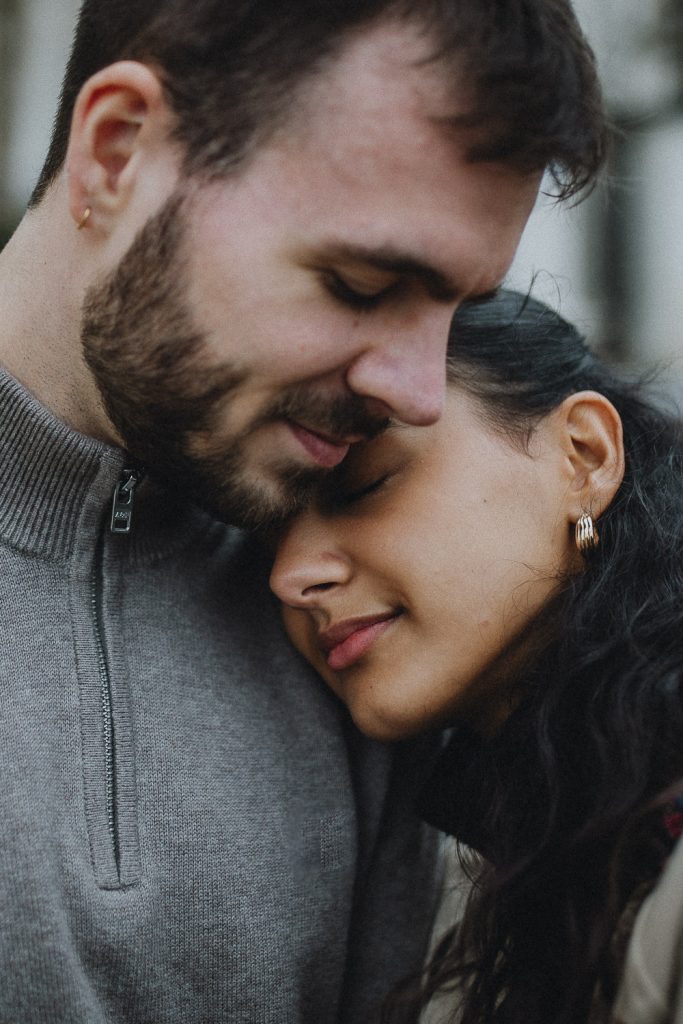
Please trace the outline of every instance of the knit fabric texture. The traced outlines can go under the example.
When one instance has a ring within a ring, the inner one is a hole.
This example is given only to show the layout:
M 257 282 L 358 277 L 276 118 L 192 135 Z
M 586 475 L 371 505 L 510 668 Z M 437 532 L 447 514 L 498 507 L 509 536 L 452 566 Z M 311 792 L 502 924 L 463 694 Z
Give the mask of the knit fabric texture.
M 124 453 L 77 434 L 55 419 L 8 374 L 0 372 L 0 1016 L 1 1024 L 210 1024 L 365 1024 L 391 986 L 422 962 L 436 893 L 435 837 L 412 810 L 424 749 L 419 743 L 387 748 L 360 738 L 336 700 L 290 648 L 267 584 L 267 566 L 255 545 L 237 531 L 209 519 L 184 499 L 145 480 L 139 489 L 131 536 L 114 536 L 107 527 L 112 496 L 124 466 Z

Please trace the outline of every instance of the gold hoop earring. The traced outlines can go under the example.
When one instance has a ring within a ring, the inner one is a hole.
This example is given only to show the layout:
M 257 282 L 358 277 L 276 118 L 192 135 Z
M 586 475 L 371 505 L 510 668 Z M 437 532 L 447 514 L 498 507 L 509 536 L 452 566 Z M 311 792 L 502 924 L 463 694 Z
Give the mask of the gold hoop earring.
M 87 207 L 84 212 L 83 216 L 77 225 L 77 230 L 82 231 L 80 230 L 84 229 L 90 218 L 92 214 L 92 207 Z
M 589 513 L 583 513 L 577 521 L 575 531 L 575 541 L 578 551 L 583 554 L 590 550 L 594 550 L 599 545 L 599 535 L 592 518 Z

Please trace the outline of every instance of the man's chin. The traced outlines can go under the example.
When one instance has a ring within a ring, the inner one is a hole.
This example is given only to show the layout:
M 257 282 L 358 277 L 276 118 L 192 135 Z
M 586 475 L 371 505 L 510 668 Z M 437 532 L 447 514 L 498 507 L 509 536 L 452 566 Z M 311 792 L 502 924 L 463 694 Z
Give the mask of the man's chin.
M 191 496 L 194 502 L 213 517 L 227 524 L 249 531 L 261 530 L 276 526 L 305 508 L 310 503 L 319 487 L 321 476 L 319 472 L 292 470 L 286 475 L 279 474 L 269 478 L 257 477 L 234 479 L 225 482 L 218 488 L 209 484 L 196 488 Z
M 318 467 L 304 466 L 291 459 L 281 459 L 263 463 L 250 459 L 243 445 L 234 442 L 221 447 L 214 445 L 211 451 L 198 452 L 188 438 L 166 437 L 145 438 L 145 450 L 135 444 L 138 436 L 130 436 L 128 448 L 148 469 L 161 485 L 200 508 L 219 521 L 251 531 L 276 525 L 310 504 L 327 472 Z

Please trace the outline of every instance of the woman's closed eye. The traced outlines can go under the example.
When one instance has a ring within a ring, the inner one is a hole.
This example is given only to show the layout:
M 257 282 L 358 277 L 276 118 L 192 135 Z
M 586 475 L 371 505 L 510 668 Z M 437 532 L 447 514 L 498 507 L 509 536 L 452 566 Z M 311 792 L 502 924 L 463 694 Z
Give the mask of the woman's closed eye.
M 330 481 L 330 487 L 325 489 L 323 497 L 323 507 L 327 510 L 332 512 L 350 509 L 361 504 L 365 500 L 379 491 L 385 484 L 391 476 L 391 472 L 386 472 L 372 478 L 366 482 Z

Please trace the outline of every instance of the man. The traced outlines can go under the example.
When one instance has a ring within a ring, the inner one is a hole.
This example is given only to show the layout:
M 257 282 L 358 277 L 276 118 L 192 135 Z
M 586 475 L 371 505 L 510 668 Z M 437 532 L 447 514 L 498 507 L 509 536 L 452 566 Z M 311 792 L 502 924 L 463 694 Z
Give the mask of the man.
M 418 426 L 436 421 L 442 404 L 447 326 L 456 305 L 496 290 L 509 265 L 545 168 L 553 168 L 567 195 L 591 180 L 601 160 L 604 130 L 593 64 L 565 1 L 390 0 L 234 0 L 85 0 L 51 150 L 27 216 L 0 258 L 0 534 L 2 795 L 0 1020 L 8 1022 L 312 1022 L 362 1022 L 396 981 L 420 963 L 429 926 L 433 842 L 411 815 L 411 749 L 392 752 L 358 739 L 335 703 L 286 646 L 255 547 L 222 522 L 257 527 L 292 511 L 353 444 L 395 419 Z

